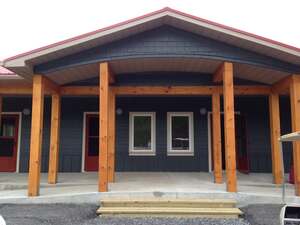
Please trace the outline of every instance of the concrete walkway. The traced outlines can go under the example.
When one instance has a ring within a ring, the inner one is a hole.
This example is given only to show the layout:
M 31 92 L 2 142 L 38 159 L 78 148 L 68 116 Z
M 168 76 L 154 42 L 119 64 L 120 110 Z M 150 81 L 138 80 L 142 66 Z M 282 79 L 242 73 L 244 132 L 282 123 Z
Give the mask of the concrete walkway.
M 125 197 L 129 198 L 150 197 L 176 198 L 180 197 L 191 198 L 232 198 L 238 201 L 239 206 L 251 204 L 267 203 L 278 204 L 282 203 L 281 198 L 281 187 L 272 184 L 272 174 L 252 174 L 248 175 L 242 174 L 238 174 L 238 193 L 226 193 L 226 184 L 213 184 L 213 175 L 209 173 L 195 172 L 166 172 L 162 173 L 154 172 L 123 172 L 116 174 L 116 182 L 109 185 L 109 192 L 105 193 L 97 193 L 98 173 L 59 173 L 59 183 L 55 185 L 47 185 L 47 174 L 41 174 L 41 196 L 33 198 L 27 198 L 27 178 L 28 174 L 0 173 L 0 203 L 95 203 L 99 203 L 99 198 L 112 197 Z M 287 194 L 289 202 L 300 203 L 300 198 L 294 196 L 294 190 L 292 185 L 287 185 Z

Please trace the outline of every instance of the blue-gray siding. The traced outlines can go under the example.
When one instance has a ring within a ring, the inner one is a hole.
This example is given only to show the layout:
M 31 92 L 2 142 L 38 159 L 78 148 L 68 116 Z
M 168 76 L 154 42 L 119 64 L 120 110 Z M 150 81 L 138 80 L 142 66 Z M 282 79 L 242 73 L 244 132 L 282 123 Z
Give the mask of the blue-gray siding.
M 207 116 L 201 116 L 199 111 L 202 106 L 211 111 L 211 101 L 209 97 L 123 97 L 117 99 L 117 107 L 123 108 L 123 114 L 117 117 L 117 144 L 116 167 L 118 171 L 208 171 L 208 145 Z M 75 97 L 64 97 L 62 100 L 62 111 L 60 153 L 59 170 L 66 172 L 77 172 L 81 171 L 83 117 L 84 111 L 98 111 L 98 97 Z M 250 158 L 250 168 L 251 172 L 271 172 L 271 157 L 269 135 L 268 101 L 267 97 L 238 97 L 235 102 L 237 111 L 239 111 L 246 116 L 248 140 L 248 150 Z M 156 130 L 157 156 L 154 157 L 128 156 L 128 115 L 129 111 L 155 111 L 157 114 Z M 194 111 L 195 147 L 195 157 L 185 156 L 166 156 L 166 111 Z M 24 172 L 28 171 L 31 116 L 22 115 L 22 130 L 20 164 L 20 171 Z M 42 159 L 42 171 L 47 172 L 48 162 L 50 120 L 50 99 L 46 98 L 45 105 L 43 150 Z M 3 111 L 17 112 L 21 111 L 25 108 L 31 108 L 31 98 L 27 97 L 4 97 Z M 289 102 L 288 98 L 281 98 L 281 123 L 282 133 L 290 132 L 290 119 Z M 286 145 L 287 151 L 285 155 L 286 164 L 289 165 L 291 154 L 291 145 Z
M 291 64 L 286 62 L 234 46 L 230 45 L 202 36 L 191 33 L 168 26 L 164 26 L 148 31 L 120 40 L 102 46 L 98 46 L 81 52 L 35 66 L 34 71 L 41 74 L 49 73 L 63 69 L 85 64 L 96 63 L 103 61 L 108 61 L 120 59 L 139 58 L 162 58 L 166 57 L 177 58 L 203 58 L 244 63 L 283 71 L 291 73 L 295 73 L 300 72 L 300 66 Z

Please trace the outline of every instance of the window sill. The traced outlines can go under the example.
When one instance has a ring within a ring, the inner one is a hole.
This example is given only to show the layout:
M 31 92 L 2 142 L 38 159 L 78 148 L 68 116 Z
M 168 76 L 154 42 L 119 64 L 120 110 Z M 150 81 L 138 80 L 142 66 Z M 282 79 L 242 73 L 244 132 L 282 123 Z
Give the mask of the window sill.
M 148 152 L 145 151 L 141 152 L 143 151 L 136 152 L 138 151 L 129 151 L 129 156 L 156 156 L 156 152 L 150 151 L 152 152 L 148 151 Z
M 167 156 L 194 156 L 194 152 L 188 151 L 190 152 L 182 151 L 168 151 L 167 154 Z

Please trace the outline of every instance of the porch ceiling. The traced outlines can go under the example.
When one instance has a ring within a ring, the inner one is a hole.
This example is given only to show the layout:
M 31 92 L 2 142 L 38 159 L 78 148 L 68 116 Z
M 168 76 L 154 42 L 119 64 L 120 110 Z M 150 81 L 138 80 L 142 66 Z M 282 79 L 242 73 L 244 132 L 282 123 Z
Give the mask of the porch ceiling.
M 181 59 L 177 58 L 152 58 L 148 59 L 132 59 L 111 61 L 110 64 L 112 71 L 117 75 L 126 73 L 153 72 L 188 72 L 212 74 L 215 72 L 222 62 L 217 60 L 213 60 L 190 58 L 185 58 Z M 250 65 L 235 63 L 234 66 L 234 76 L 242 79 L 259 82 L 267 84 L 272 84 L 290 74 L 284 72 L 263 68 L 257 67 Z M 62 85 L 76 81 L 83 80 L 99 76 L 99 65 L 96 63 L 71 68 L 47 74 L 46 76 L 57 83 Z

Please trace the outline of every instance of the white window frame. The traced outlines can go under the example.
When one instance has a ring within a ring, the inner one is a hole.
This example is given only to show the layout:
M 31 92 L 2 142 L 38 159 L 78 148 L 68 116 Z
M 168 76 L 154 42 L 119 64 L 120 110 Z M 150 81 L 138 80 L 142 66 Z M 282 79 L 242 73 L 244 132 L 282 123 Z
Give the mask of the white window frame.
M 155 156 L 156 154 L 156 113 L 154 112 L 129 112 L 129 156 Z M 134 117 L 136 116 L 149 116 L 151 119 L 151 148 L 150 150 L 146 149 L 135 150 L 133 145 L 134 143 Z
M 193 112 L 168 112 L 167 115 L 167 147 L 168 147 L 167 151 L 167 155 L 170 156 L 194 156 L 194 127 Z M 174 116 L 179 116 L 188 117 L 189 123 L 189 150 L 178 150 L 172 149 L 172 117 Z

